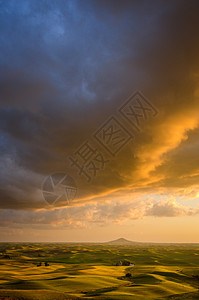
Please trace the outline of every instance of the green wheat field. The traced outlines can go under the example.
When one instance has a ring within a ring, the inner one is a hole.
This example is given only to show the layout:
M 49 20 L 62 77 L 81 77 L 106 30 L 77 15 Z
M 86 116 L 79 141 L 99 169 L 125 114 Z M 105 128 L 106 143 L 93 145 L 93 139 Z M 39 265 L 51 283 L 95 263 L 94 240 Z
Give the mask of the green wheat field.
M 199 299 L 199 244 L 150 244 L 142 243 L 122 244 L 106 243 L 102 244 L 54 243 L 0 243 L 0 299 L 70 299 L 144 299 Z M 133 266 L 116 266 L 117 262 L 126 260 L 136 265 Z

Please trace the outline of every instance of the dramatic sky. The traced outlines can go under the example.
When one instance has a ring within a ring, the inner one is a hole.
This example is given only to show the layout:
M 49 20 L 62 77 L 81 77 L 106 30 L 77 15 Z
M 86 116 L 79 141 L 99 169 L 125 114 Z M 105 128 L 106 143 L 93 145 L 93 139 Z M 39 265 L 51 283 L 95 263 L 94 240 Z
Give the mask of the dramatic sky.
M 129 0 L 8 0 L 0 1 L 0 241 L 106 241 L 120 237 L 140 241 L 171 242 L 199 242 L 199 52 L 199 0 L 147 1 Z M 74 183 L 77 188 L 76 196 L 67 200 L 68 190 L 66 185 L 74 187 Z M 131 114 L 124 109 L 131 103 Z M 52 202 L 54 195 L 59 196 L 56 201 Z M 139 129 L 135 127 L 136 119 L 139 123 Z M 109 143 L 108 150 L 102 142 Z M 89 160 L 82 158 L 89 153 Z M 140 109 L 140 103 L 144 106 L 145 110 Z M 137 113 L 133 118 L 132 112 Z

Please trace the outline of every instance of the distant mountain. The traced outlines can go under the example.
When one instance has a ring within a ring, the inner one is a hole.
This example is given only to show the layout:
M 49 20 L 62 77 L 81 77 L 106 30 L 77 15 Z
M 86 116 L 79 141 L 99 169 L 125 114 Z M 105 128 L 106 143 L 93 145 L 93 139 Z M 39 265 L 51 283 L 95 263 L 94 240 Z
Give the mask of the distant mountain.
M 107 244 L 116 245 L 124 245 L 137 244 L 138 242 L 128 240 L 123 238 L 121 238 L 111 241 L 107 242 Z

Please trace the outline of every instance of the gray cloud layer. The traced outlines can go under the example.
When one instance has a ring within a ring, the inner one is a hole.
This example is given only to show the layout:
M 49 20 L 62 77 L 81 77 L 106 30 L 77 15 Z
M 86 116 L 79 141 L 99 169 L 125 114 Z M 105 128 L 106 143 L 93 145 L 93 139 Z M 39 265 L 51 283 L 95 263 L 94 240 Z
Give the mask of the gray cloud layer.
M 198 34 L 199 22 L 198 17 L 199 1 L 102 1 L 10 1 L 6 2 L 0 1 L 0 20 L 1 35 L 0 42 L 0 120 L 1 136 L 0 140 L 1 162 L 0 174 L 1 190 L 0 205 L 2 209 L 26 209 L 49 208 L 42 197 L 40 189 L 42 181 L 51 173 L 59 171 L 69 171 L 77 182 L 80 189 L 79 199 L 108 193 L 114 190 L 129 187 L 136 189 L 168 188 L 197 185 L 198 179 L 198 100 L 198 57 L 199 49 Z M 70 168 L 66 157 L 85 141 L 105 119 L 111 115 L 128 95 L 131 91 L 141 89 L 160 111 L 158 117 L 147 124 L 144 131 L 136 136 L 136 141 L 120 153 L 116 159 L 112 159 L 103 172 L 89 185 Z M 162 216 L 158 205 L 150 209 L 147 213 Z M 164 206 L 162 209 L 170 214 L 170 207 Z

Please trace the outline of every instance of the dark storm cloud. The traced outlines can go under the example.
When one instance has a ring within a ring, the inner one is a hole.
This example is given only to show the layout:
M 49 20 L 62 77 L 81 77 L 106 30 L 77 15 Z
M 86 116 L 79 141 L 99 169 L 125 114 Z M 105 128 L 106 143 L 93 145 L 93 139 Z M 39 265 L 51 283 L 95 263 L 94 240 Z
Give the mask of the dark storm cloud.
M 152 174 L 154 182 L 160 187 L 162 176 L 169 187 L 173 176 L 163 164 L 163 156 L 180 145 L 187 130 L 193 130 L 197 125 L 197 117 L 194 113 L 198 107 L 196 88 L 198 77 L 198 63 L 199 43 L 197 38 L 199 5 L 197 1 L 131 1 L 0 1 L 0 26 L 1 30 L 0 45 L 0 102 L 1 152 L 1 172 L 0 176 L 2 184 L 1 201 L 1 208 L 28 209 L 46 207 L 46 203 L 41 199 L 40 186 L 45 176 L 53 172 L 68 170 L 67 156 L 86 140 L 107 117 L 112 114 L 132 90 L 141 89 L 159 109 L 160 115 L 136 139 L 136 143 L 130 148 L 124 150 L 91 185 L 87 185 L 77 177 L 78 182 L 83 189 L 81 197 L 96 195 L 132 185 L 132 181 L 136 187 L 145 184 L 142 179 Z

